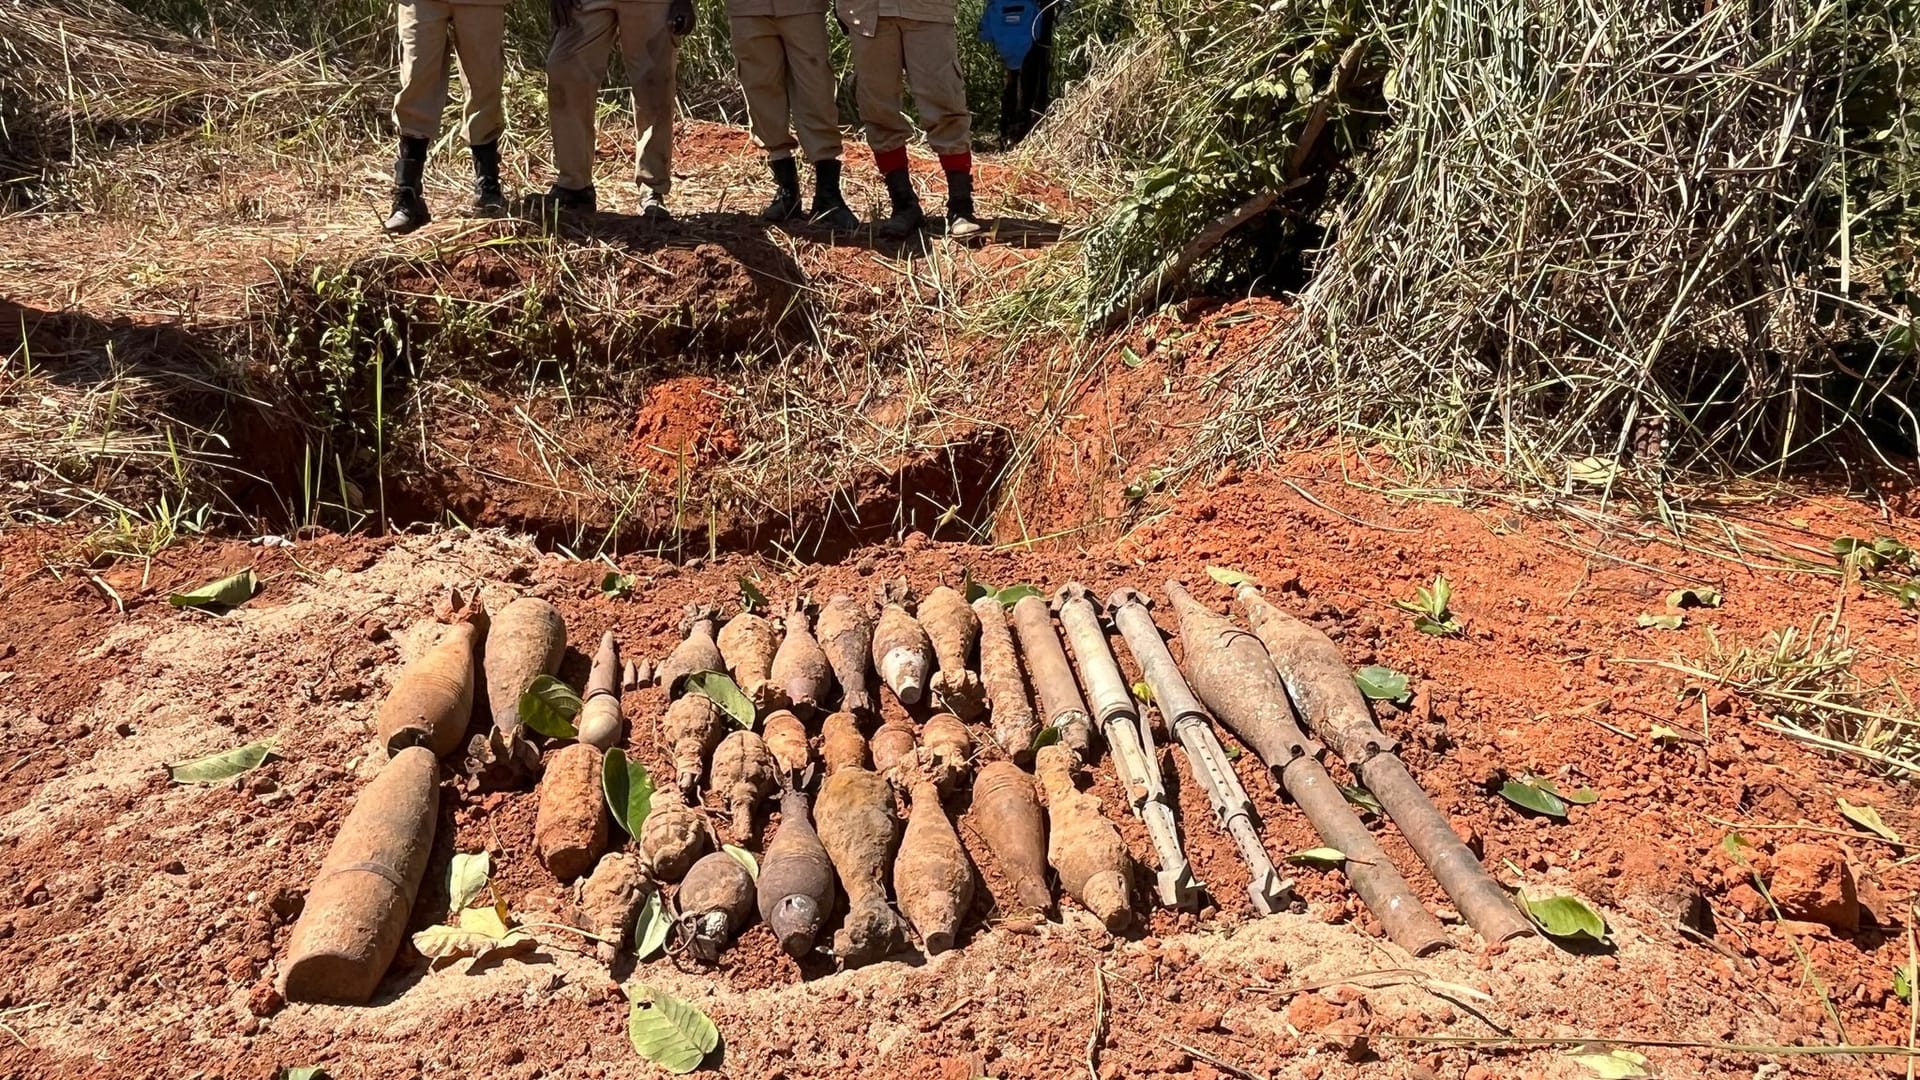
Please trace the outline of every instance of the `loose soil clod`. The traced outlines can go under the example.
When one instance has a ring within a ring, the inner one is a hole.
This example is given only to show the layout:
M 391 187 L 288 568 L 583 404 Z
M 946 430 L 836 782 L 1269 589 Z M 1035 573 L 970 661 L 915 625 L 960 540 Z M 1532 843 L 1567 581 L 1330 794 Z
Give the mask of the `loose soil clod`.
M 760 801 L 770 796 L 779 788 L 778 765 L 761 736 L 751 731 L 739 730 L 728 735 L 713 752 L 712 786 L 726 798 L 732 815 L 732 831 L 736 842 L 747 843 L 752 836 L 754 811 Z
M 759 911 L 784 952 L 798 960 L 814 952 L 824 924 L 835 903 L 834 868 L 811 820 L 811 811 L 806 794 L 789 786 L 781 795 L 781 824 L 766 848 L 757 885 Z
M 678 926 L 687 950 L 697 960 L 710 964 L 717 962 L 720 953 L 752 919 L 756 900 L 755 882 L 744 865 L 727 853 L 716 851 L 703 857 L 687 872 L 675 898 Z
M 985 709 L 985 693 L 981 677 L 966 666 L 981 632 L 980 620 L 961 593 L 943 584 L 932 590 L 918 606 L 917 617 L 933 649 L 938 665 L 930 685 L 940 706 L 965 721 L 977 719 Z
M 1103 815 L 1098 797 L 1080 790 L 1073 778 L 1078 759 L 1067 746 L 1056 744 L 1041 748 L 1036 754 L 1036 771 L 1045 790 L 1048 821 L 1048 860 L 1059 875 L 1063 889 L 1097 917 L 1110 932 L 1119 933 L 1133 921 L 1129 895 L 1133 862 L 1116 827 Z
M 438 762 L 430 748 L 419 746 L 400 749 L 360 794 L 322 864 L 291 936 L 279 990 L 289 1001 L 366 1003 L 379 984 L 405 935 L 410 913 L 432 850 L 438 808 Z
M 873 634 L 873 624 L 861 604 L 846 594 L 834 594 L 823 609 L 816 624 L 817 637 L 842 693 L 840 709 L 868 722 L 878 715 L 870 684 L 869 667 Z
M 376 723 L 377 737 L 390 754 L 412 745 L 424 745 L 441 757 L 461 747 L 473 712 L 476 652 L 485 636 L 486 616 L 476 605 L 466 618 L 447 629 L 433 646 L 403 669 L 380 708 Z
M 539 801 L 535 827 L 535 845 L 543 865 L 562 883 L 571 882 L 590 871 L 607 845 L 609 833 L 608 816 L 601 788 L 602 750 L 577 741 L 550 752 L 546 757 L 544 774 L 539 785 Z
M 827 656 L 809 626 L 808 606 L 804 598 L 796 598 L 784 620 L 785 634 L 774 657 L 771 670 L 771 680 L 784 705 L 803 720 L 809 720 L 826 705 L 830 694 L 832 674 Z
M 981 677 L 988 702 L 994 740 L 1014 760 L 1023 763 L 1031 759 L 1032 744 L 1039 731 L 1004 606 L 997 597 L 985 596 L 974 601 L 972 606 L 980 627 L 979 645 Z
M 772 665 L 779 646 L 779 632 L 770 620 L 751 612 L 742 612 L 731 619 L 719 631 L 716 643 L 732 677 L 760 714 L 784 704 L 784 691 L 772 683 Z
M 1044 916 L 1053 909 L 1052 895 L 1047 883 L 1047 838 L 1044 818 L 1033 778 L 1013 762 L 1002 760 L 988 763 L 980 769 L 973 788 L 971 811 L 973 826 L 981 834 L 1013 889 L 1017 903 L 1030 912 Z
M 925 952 L 932 957 L 952 947 L 962 918 L 973 900 L 974 870 L 941 803 L 940 795 L 931 778 L 917 774 L 910 786 L 911 809 L 893 869 L 894 892 L 901 909 L 921 938 Z
M 694 604 L 688 606 L 682 628 L 686 636 L 657 667 L 656 678 L 671 698 L 677 698 L 684 692 L 686 680 L 690 675 L 703 671 L 726 671 L 726 663 L 715 641 L 718 624 L 718 614 L 711 608 Z

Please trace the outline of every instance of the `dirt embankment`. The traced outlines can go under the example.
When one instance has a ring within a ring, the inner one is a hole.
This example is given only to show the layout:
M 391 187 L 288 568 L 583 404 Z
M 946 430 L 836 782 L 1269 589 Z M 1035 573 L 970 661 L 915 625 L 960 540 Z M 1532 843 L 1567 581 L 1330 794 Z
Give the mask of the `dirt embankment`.
M 0 777 L 0 1016 L 19 1037 L 0 1048 L 0 1071 L 13 1075 L 269 1076 L 279 1066 L 325 1063 L 337 1076 L 406 1076 L 481 1071 L 504 1077 L 650 1075 L 625 1043 L 625 1005 L 605 968 L 552 932 L 534 955 L 469 972 L 432 970 L 409 952 L 371 1007 L 279 1006 L 268 991 L 305 888 L 354 794 L 378 765 L 369 721 L 397 668 L 429 640 L 423 625 L 445 582 L 480 582 L 493 604 L 517 591 L 558 604 L 573 642 L 561 670 L 576 685 L 606 629 L 619 631 L 630 656 L 658 657 L 670 646 L 687 601 L 732 602 L 747 573 L 773 598 L 860 590 L 904 574 L 921 587 L 971 571 L 977 580 L 1157 587 L 1174 575 L 1204 586 L 1203 566 L 1224 561 L 1258 575 L 1271 596 L 1327 629 L 1353 664 L 1382 663 L 1413 681 L 1411 706 L 1382 716 L 1438 803 L 1507 882 L 1582 894 L 1607 916 L 1614 945 L 1568 952 L 1540 939 L 1488 949 L 1455 927 L 1455 949 L 1411 961 L 1382 937 L 1336 874 L 1293 868 L 1303 907 L 1256 918 L 1233 849 L 1215 829 L 1180 749 L 1163 750 L 1196 873 L 1212 898 L 1197 914 L 1154 911 L 1145 928 L 1111 940 L 1069 902 L 1059 920 L 1029 934 L 994 916 L 1005 895 L 977 835 L 957 805 L 963 839 L 986 878 L 956 951 L 837 975 L 799 968 L 756 925 L 713 974 L 653 961 L 634 974 L 690 998 L 714 1017 L 726 1043 L 718 1075 L 850 1077 L 899 1072 L 1050 1079 L 1088 1069 L 1090 1037 L 1099 1076 L 1443 1076 L 1585 1075 L 1557 1049 L 1444 1048 L 1418 1039 L 1583 1036 L 1749 1045 L 1906 1043 L 1910 1007 L 1894 994 L 1920 876 L 1904 852 L 1851 826 L 1835 800 L 1876 807 L 1903 837 L 1920 828 L 1910 791 L 1770 731 L 1768 708 L 1640 662 L 1758 644 L 1845 601 L 1854 640 L 1873 648 L 1872 675 L 1906 673 L 1919 631 L 1889 598 L 1846 590 L 1834 578 L 1755 573 L 1658 545 L 1607 545 L 1608 557 L 1570 550 L 1562 527 L 1528 519 L 1366 497 L 1339 484 L 1337 462 L 1197 491 L 1119 544 L 997 553 L 913 538 L 856 552 L 836 566 L 781 566 L 737 555 L 683 569 L 651 559 L 624 560 L 638 585 L 629 599 L 601 595 L 604 566 L 485 533 L 394 540 L 328 538 L 278 550 L 236 544 L 180 545 L 147 570 L 126 562 L 99 575 L 41 571 L 31 533 L 4 546 L 0 730 L 11 758 Z M 533 853 L 534 796 L 525 790 L 471 796 L 450 783 L 413 929 L 446 917 L 445 866 L 454 851 L 491 851 L 502 895 L 529 918 L 564 918 L 570 901 Z M 1661 1076 L 1902 1076 L 1894 1058 L 1770 1056 L 1749 1051 L 1650 1048 Z M 257 772 L 213 788 L 169 786 L 162 764 L 274 734 L 280 755 Z M 245 564 L 257 565 L 267 588 L 249 606 L 221 619 L 166 608 L 165 593 Z M 1802 919 L 1810 859 L 1844 863 L 1855 884 L 1857 926 L 1840 930 Z M 1563 822 L 1527 815 L 1497 796 L 1502 778 L 1530 772 L 1598 793 Z M 1276 856 L 1318 842 L 1248 754 L 1237 759 Z M 1466 633 L 1454 639 L 1413 630 L 1395 602 L 1443 571 Z M 1726 598 L 1676 631 L 1638 628 L 1677 583 L 1711 582 Z M 656 688 L 625 695 L 631 753 L 658 771 Z M 1781 513 L 1836 533 L 1874 528 L 1843 503 L 1814 503 Z M 1390 824 L 1374 827 L 1389 854 L 1436 910 L 1449 909 Z M 1137 857 L 1151 859 L 1108 768 L 1094 788 Z M 1790 906 L 1780 919 L 1756 890 L 1752 869 Z M 1752 843 L 1750 871 L 1727 854 L 1726 836 Z M 725 837 L 759 849 L 760 837 L 731 837 L 723 806 L 708 801 Z

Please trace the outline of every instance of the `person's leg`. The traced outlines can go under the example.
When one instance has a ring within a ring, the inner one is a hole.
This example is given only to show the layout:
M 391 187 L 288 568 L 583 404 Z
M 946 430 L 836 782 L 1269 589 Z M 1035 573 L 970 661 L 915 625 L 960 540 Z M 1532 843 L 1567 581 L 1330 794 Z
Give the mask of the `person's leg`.
M 489 216 L 503 213 L 507 207 L 499 176 L 499 144 L 506 125 L 502 100 L 504 56 L 505 6 L 467 3 L 454 6 L 453 41 L 465 90 L 464 134 L 471 152 L 475 176 L 474 196 L 469 212 Z
M 393 118 L 400 137 L 394 170 L 391 212 L 383 227 L 389 234 L 405 234 L 430 222 L 431 217 L 422 194 L 427 148 L 438 133 L 440 117 L 446 103 L 448 83 L 448 37 L 452 6 L 439 0 L 408 0 L 397 5 L 397 30 L 400 47 L 400 87 L 394 102 Z
M 825 17 L 817 13 L 791 16 L 778 20 L 790 81 L 790 101 L 798 140 L 815 172 L 815 192 L 812 210 L 812 221 L 836 232 L 854 232 L 860 223 L 846 203 L 841 188 L 841 161 L 843 146 L 836 102 L 836 89 Z
M 556 29 L 547 60 L 549 114 L 556 174 L 555 195 L 592 192 L 597 97 L 616 32 L 617 18 L 613 11 L 602 8 L 574 11 L 570 21 Z
M 939 157 L 949 190 L 947 217 L 950 235 L 965 236 L 981 231 L 973 204 L 972 166 L 970 137 L 971 119 L 953 24 L 901 19 L 904 58 L 907 81 L 928 136 L 929 145 Z
M 729 26 L 738 75 L 745 98 L 753 145 L 766 152 L 776 191 L 773 199 L 760 216 L 766 221 L 783 221 L 804 215 L 797 166 L 792 154 L 797 144 L 790 127 L 790 106 L 788 60 L 776 17 L 731 17 Z
M 637 151 L 636 183 L 643 189 L 642 209 L 649 216 L 666 216 L 664 201 L 670 190 L 676 97 L 677 44 L 668 24 L 669 4 L 657 2 L 620 3 L 619 8 L 619 31 L 624 64 L 633 87 Z
M 904 59 L 901 28 L 903 20 L 887 17 L 877 19 L 874 35 L 850 34 L 858 111 L 878 168 L 885 180 L 892 214 L 877 226 L 884 236 L 902 238 L 918 229 L 925 218 L 912 184 L 906 146 L 913 129 L 902 111 Z

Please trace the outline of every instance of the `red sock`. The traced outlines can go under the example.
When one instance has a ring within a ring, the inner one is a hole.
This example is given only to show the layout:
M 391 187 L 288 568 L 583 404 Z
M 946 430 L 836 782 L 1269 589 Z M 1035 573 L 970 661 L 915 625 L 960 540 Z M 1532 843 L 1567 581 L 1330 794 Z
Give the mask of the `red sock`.
M 943 170 L 949 172 L 971 173 L 972 167 L 972 156 L 970 150 L 957 153 L 939 155 L 939 160 Z
M 887 174 L 909 168 L 908 152 L 905 146 L 886 151 L 875 151 L 874 156 L 878 169 L 883 174 Z

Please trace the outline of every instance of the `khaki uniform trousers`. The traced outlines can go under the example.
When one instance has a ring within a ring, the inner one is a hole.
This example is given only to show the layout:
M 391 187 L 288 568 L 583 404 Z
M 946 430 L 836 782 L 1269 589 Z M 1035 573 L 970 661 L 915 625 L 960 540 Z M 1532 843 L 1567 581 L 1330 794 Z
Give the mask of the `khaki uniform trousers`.
M 797 144 L 810 162 L 838 159 L 843 150 L 825 11 L 781 16 L 736 16 L 729 18 L 733 53 L 746 102 L 752 141 L 774 161 L 791 157 Z
M 636 182 L 664 198 L 670 189 L 677 57 L 676 42 L 668 27 L 669 4 L 662 0 L 587 0 L 567 25 L 557 28 L 547 59 L 549 114 L 558 187 L 577 190 L 592 186 L 596 144 L 595 119 L 598 91 L 605 77 L 607 62 L 617 34 L 625 71 L 631 80 L 637 147 Z
M 505 3 L 449 2 L 442 0 L 402 0 L 398 5 L 398 35 L 401 48 L 400 87 L 393 109 L 394 122 L 401 135 L 432 140 L 437 138 L 449 90 L 450 47 L 457 57 L 465 94 L 463 134 L 469 146 L 490 143 L 501 137 L 505 127 L 502 97 Z
M 871 36 L 858 24 L 850 36 L 858 109 L 870 146 L 876 155 L 904 147 L 912 136 L 912 125 L 903 113 L 902 76 L 911 91 L 932 149 L 939 155 L 970 153 L 970 115 L 953 24 L 890 16 L 874 17 Z

